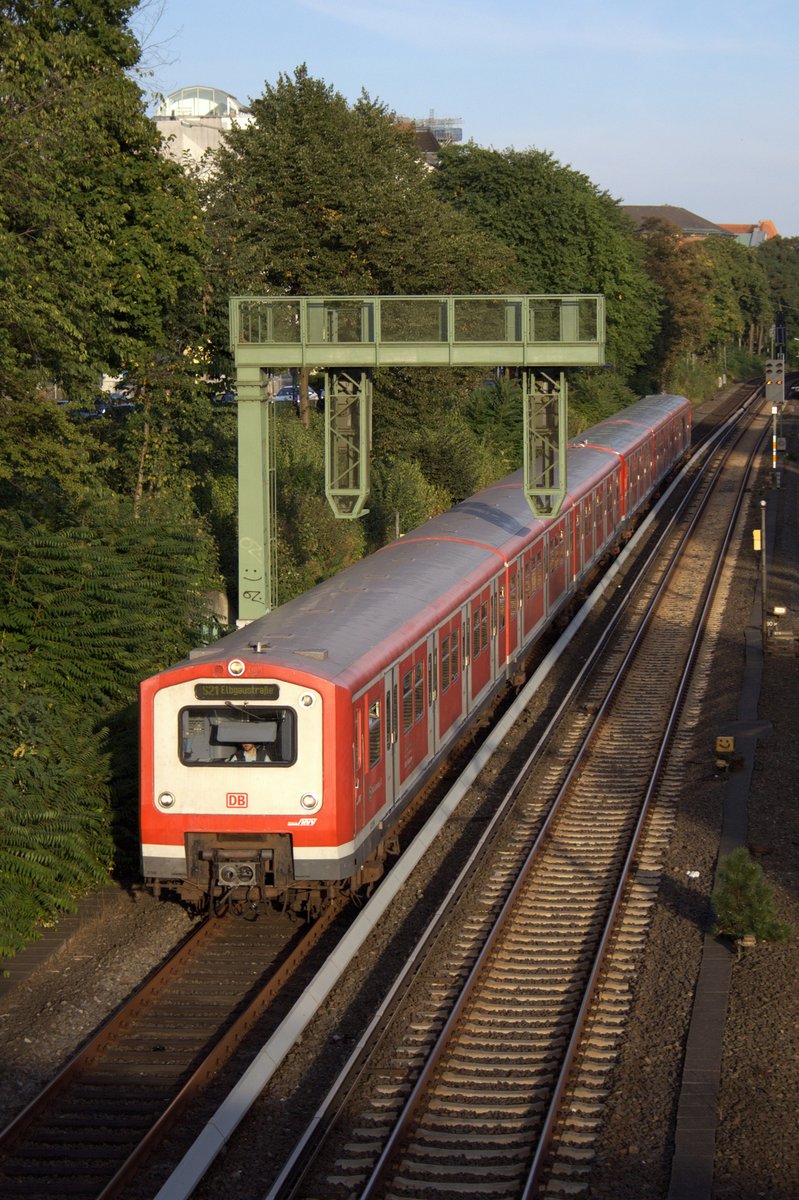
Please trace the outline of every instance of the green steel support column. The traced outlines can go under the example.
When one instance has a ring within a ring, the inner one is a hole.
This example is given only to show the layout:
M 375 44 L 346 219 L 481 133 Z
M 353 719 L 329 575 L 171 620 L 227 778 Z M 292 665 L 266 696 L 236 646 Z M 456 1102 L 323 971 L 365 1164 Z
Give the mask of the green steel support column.
M 536 517 L 552 517 L 559 513 L 566 491 L 567 395 L 567 385 L 563 371 L 558 375 L 528 370 L 522 370 L 522 384 L 524 415 L 524 489 L 528 504 Z
M 325 483 L 327 500 L 337 518 L 353 519 L 365 514 L 365 506 L 370 490 L 371 427 L 372 415 L 372 383 L 366 371 L 328 371 L 325 376 Z
M 243 625 L 263 615 L 277 604 L 275 472 L 275 424 L 271 400 L 265 396 L 261 369 L 256 367 L 239 367 L 237 374 L 238 412 L 238 466 L 239 488 L 238 512 L 239 548 L 239 591 L 238 624 Z

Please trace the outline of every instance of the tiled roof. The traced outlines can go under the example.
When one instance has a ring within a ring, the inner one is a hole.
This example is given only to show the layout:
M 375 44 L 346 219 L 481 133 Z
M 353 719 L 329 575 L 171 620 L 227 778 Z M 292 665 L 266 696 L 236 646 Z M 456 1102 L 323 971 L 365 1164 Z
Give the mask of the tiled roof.
M 687 236 L 709 236 L 713 235 L 727 237 L 734 236 L 728 228 L 721 226 L 678 206 L 666 205 L 649 206 L 645 205 L 620 205 L 621 210 L 627 214 L 639 228 L 647 220 L 654 220 L 670 224 L 678 228 Z
M 746 224 L 739 224 L 723 223 L 721 227 L 731 232 L 742 245 L 757 246 L 769 238 L 778 237 L 779 233 L 773 221 L 769 220 L 762 220 L 758 223 Z

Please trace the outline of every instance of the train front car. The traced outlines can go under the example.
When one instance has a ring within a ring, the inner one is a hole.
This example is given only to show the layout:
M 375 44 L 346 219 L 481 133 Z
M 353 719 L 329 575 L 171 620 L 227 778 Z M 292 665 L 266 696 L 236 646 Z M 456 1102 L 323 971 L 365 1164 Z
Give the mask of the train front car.
M 350 742 L 351 730 L 336 730 L 337 720 L 346 719 L 351 705 L 336 705 L 337 688 L 326 678 L 276 665 L 257 643 L 251 647 L 240 633 L 192 654 L 189 660 L 144 682 L 141 687 L 141 812 L 142 864 L 145 881 L 158 892 L 165 887 L 201 907 L 276 901 L 304 911 L 315 911 L 339 881 L 352 875 L 352 829 L 341 828 L 342 814 L 334 804 L 333 770 L 328 762 L 328 786 L 325 794 L 325 750 L 335 746 L 338 735 Z

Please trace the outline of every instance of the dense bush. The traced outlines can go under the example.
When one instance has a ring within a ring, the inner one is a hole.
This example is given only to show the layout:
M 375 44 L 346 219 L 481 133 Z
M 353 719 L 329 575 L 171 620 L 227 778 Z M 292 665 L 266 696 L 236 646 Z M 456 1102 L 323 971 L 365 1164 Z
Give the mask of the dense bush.
M 13 954 L 34 935 L 36 924 L 52 924 L 83 892 L 107 878 L 114 852 L 110 829 L 109 755 L 103 731 L 97 731 L 93 717 L 70 705 L 59 695 L 27 682 L 29 662 L 24 654 L 0 654 L 3 683 L 0 726 L 0 958 Z

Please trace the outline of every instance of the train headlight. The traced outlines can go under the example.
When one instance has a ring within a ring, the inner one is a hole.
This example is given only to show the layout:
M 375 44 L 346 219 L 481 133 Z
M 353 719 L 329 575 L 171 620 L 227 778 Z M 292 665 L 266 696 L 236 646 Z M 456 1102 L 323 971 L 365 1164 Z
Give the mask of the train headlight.
M 230 675 L 236 677 L 242 676 L 245 672 L 245 663 L 239 659 L 234 659 L 229 662 L 227 668 Z
M 169 792 L 162 792 L 158 797 L 157 802 L 160 807 L 164 809 L 171 809 L 175 804 L 175 798 L 173 794 Z
M 314 701 L 314 697 L 310 694 L 303 694 L 300 698 L 301 705 L 307 708 L 313 705 Z
M 300 801 L 301 806 L 307 810 L 313 810 L 319 806 L 319 800 L 313 793 L 306 793 L 301 796 Z

